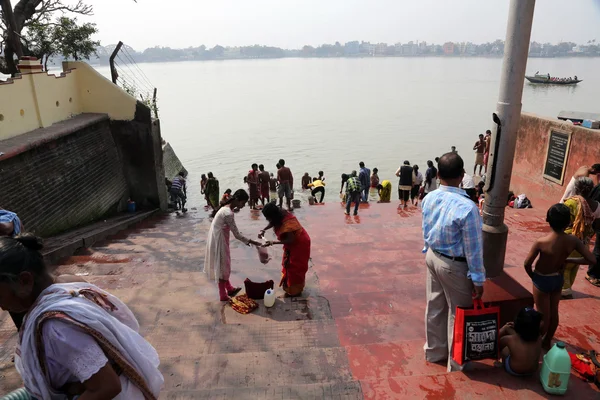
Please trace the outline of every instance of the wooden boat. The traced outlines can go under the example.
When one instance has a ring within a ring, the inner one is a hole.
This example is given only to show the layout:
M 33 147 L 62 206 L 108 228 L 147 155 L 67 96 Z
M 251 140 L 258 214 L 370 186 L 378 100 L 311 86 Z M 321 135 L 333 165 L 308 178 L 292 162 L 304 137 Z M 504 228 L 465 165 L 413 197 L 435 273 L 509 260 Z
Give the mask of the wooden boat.
M 548 75 L 537 75 L 533 76 L 524 76 L 528 81 L 535 84 L 542 84 L 565 85 L 574 85 L 582 81 L 578 79 L 562 80 L 552 80 L 552 76 L 549 80 Z

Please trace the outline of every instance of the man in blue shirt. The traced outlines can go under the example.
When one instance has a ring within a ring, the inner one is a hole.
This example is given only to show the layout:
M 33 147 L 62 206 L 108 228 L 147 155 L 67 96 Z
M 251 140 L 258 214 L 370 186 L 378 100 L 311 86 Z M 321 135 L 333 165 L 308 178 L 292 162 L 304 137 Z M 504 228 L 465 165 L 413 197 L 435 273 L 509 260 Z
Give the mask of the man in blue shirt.
M 469 307 L 473 305 L 473 298 L 481 298 L 486 277 L 483 261 L 482 220 L 477 206 L 467 195 L 465 191 L 459 188 L 464 175 L 464 162 L 457 153 L 447 153 L 440 158 L 438 165 L 438 174 L 441 185 L 438 190 L 431 192 L 424 199 L 422 205 L 423 220 L 422 225 L 426 251 L 427 277 L 426 342 L 424 347 L 426 360 L 430 362 L 448 361 L 448 371 L 452 370 L 451 358 L 455 313 L 456 307 Z
M 368 202 L 368 198 L 370 187 L 370 180 L 371 172 L 369 168 L 366 168 L 364 162 L 361 161 L 359 164 L 360 169 L 359 172 L 359 180 L 361 184 L 362 188 L 362 202 Z

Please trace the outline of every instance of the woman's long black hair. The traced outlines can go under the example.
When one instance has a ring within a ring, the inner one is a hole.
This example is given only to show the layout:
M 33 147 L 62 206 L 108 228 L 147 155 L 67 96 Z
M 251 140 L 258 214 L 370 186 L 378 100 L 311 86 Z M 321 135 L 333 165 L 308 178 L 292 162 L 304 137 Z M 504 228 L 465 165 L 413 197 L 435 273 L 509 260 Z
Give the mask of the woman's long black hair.
M 12 282 L 16 281 L 21 273 L 26 271 L 32 273 L 36 278 L 46 274 L 47 269 L 40 251 L 43 247 L 41 238 L 31 234 L 26 233 L 15 237 L 0 237 L 0 281 L 7 282 Z
M 262 213 L 265 218 L 274 226 L 278 227 L 282 224 L 284 216 L 285 216 L 284 211 L 281 210 L 274 202 L 270 202 L 263 207 Z

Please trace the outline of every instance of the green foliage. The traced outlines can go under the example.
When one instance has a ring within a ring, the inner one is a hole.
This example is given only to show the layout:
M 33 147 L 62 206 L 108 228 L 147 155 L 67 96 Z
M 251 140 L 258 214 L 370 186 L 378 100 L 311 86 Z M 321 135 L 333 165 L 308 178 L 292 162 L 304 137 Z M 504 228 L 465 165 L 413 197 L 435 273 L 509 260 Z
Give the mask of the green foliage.
M 90 23 L 85 23 L 81 25 L 77 25 L 77 19 L 64 16 L 58 18 L 58 24 L 54 27 L 53 38 L 58 47 L 58 53 L 62 55 L 65 59 L 73 58 L 74 60 L 87 59 L 96 54 L 96 48 L 100 45 L 99 41 L 91 40 L 91 36 L 97 32 L 96 24 Z
M 79 25 L 76 18 L 71 18 L 66 16 L 62 16 L 57 19 L 55 23 L 33 23 L 28 26 L 26 35 L 24 37 L 28 47 L 29 53 L 41 59 L 45 56 L 47 59 L 55 55 L 60 55 L 64 58 L 78 60 L 83 59 L 87 59 L 96 54 L 96 49 L 100 43 L 91 39 L 91 36 L 98 31 L 94 23 L 86 23 Z

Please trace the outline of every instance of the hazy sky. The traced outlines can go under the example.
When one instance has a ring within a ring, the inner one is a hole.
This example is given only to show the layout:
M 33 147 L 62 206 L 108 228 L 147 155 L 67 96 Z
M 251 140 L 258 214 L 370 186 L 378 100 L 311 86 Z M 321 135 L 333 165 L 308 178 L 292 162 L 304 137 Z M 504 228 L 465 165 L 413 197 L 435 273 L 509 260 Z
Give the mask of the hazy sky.
M 157 45 L 179 48 L 204 44 L 211 47 L 217 44 L 227 46 L 261 44 L 290 48 L 298 48 L 306 44 L 314 45 L 355 40 L 392 43 L 422 40 L 442 44 L 447 41 L 472 41 L 477 43 L 504 39 L 509 0 L 170 0 L 94 0 L 87 0 L 96 8 L 92 20 L 97 23 L 99 30 L 98 38 L 104 46 L 121 40 L 138 50 Z M 570 41 L 584 43 L 591 39 L 600 40 L 600 0 L 537 0 L 531 40 L 546 42 Z

